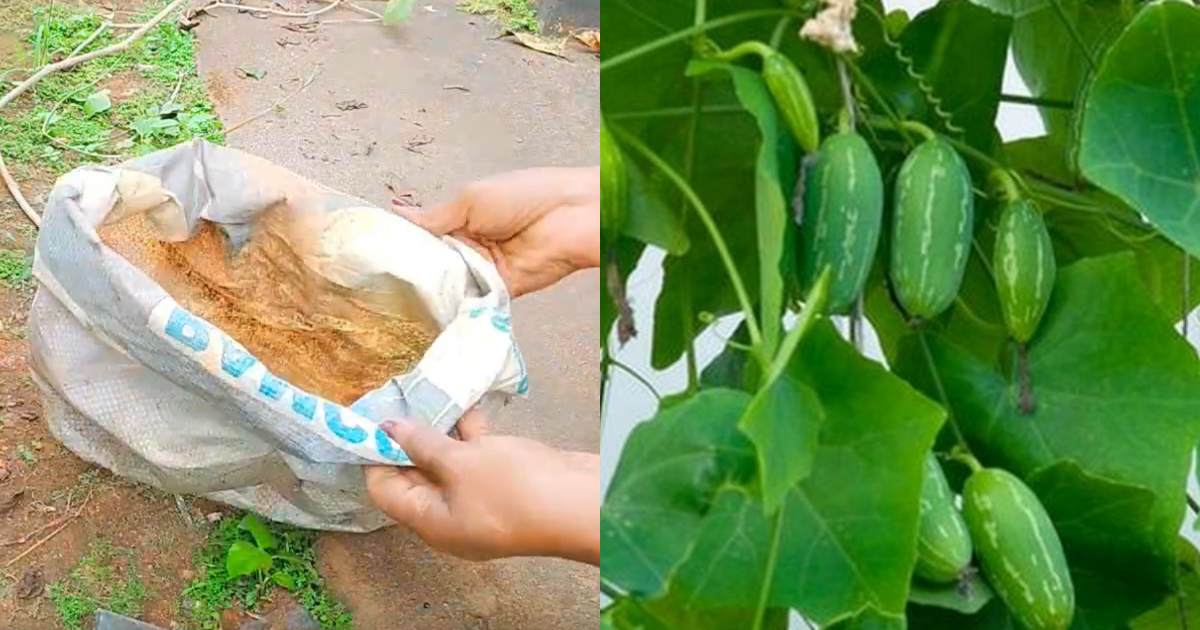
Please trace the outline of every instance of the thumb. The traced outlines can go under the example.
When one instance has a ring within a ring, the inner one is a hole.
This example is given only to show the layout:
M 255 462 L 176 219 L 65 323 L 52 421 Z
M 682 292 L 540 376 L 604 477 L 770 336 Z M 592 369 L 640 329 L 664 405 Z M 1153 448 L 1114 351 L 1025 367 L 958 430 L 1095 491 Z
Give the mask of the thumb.
M 430 425 L 418 420 L 400 420 L 381 423 L 380 428 L 401 446 L 412 461 L 420 468 L 437 477 L 446 469 L 445 457 L 456 446 L 456 442 Z
M 468 207 L 464 202 L 457 201 L 436 205 L 425 209 L 418 207 L 401 205 L 393 203 L 393 212 L 407 220 L 437 236 L 441 236 L 460 229 L 466 225 Z

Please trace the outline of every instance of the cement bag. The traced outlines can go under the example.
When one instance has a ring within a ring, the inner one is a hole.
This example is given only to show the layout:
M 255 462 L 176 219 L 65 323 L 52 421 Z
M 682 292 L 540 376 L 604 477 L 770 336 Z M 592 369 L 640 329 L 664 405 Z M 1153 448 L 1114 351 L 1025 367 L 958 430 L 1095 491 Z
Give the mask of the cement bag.
M 115 168 L 83 167 L 61 178 L 50 194 L 35 252 L 34 273 L 39 285 L 29 319 L 32 363 L 52 433 L 81 458 L 169 492 L 201 495 L 303 527 L 366 532 L 388 523 L 366 500 L 360 466 L 370 463 L 409 464 L 407 457 L 376 425 L 384 419 L 410 416 L 449 432 L 467 408 L 527 393 L 526 370 L 511 333 L 510 299 L 495 267 L 472 249 L 451 238 L 437 238 L 393 214 L 235 150 L 197 141 L 140 158 Z

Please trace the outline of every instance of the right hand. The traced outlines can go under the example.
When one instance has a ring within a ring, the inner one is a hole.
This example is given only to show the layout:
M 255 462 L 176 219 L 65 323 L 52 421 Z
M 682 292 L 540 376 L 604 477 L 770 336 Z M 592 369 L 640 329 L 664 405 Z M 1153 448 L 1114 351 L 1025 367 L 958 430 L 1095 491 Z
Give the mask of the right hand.
M 402 421 L 382 423 L 381 428 L 401 445 L 417 467 L 369 466 L 365 469 L 368 495 L 374 504 L 396 522 L 411 529 L 432 547 L 464 558 L 480 560 L 510 556 L 542 555 L 563 557 L 593 564 L 599 563 L 599 457 L 593 454 L 561 451 L 535 441 L 516 437 L 487 435 L 485 416 L 473 409 L 457 424 L 462 441 L 455 440 L 424 423 Z
M 598 266 L 600 261 L 599 198 L 599 167 L 584 168 L 535 168 L 501 174 L 469 184 L 454 201 L 423 209 L 393 201 L 393 211 L 438 236 L 451 235 L 471 246 L 496 265 L 512 296 L 517 297 L 550 286 L 576 270 Z

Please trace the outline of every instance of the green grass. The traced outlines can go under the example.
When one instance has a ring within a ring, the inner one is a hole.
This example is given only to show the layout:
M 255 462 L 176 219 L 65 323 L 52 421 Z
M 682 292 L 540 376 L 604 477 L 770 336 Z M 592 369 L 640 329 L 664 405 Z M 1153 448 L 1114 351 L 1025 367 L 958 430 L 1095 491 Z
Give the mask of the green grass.
M 490 15 L 496 19 L 507 29 L 514 31 L 525 31 L 536 33 L 540 32 L 540 24 L 537 18 L 536 11 L 530 0 L 460 0 L 457 5 L 460 10 L 470 14 Z
M 29 285 L 32 277 L 32 256 L 20 250 L 0 250 L 0 283 L 10 288 L 20 288 Z
M 17 447 L 17 455 L 19 459 L 28 464 L 33 464 L 37 462 L 37 457 L 27 445 L 23 444 L 19 444 Z
M 108 542 L 102 539 L 92 542 L 88 552 L 72 570 L 68 576 L 51 584 L 49 590 L 49 597 L 63 626 L 71 630 L 81 630 L 99 607 L 124 615 L 137 616 L 146 597 L 146 590 L 137 574 L 134 550 L 114 547 Z
M 169 19 L 122 53 L 99 58 L 68 71 L 52 74 L 39 83 L 32 92 L 10 107 L 0 119 L 0 151 L 18 166 L 39 167 L 57 175 L 85 163 L 111 163 L 170 146 L 198 136 L 222 143 L 221 126 L 196 69 L 194 39 Z M 42 7 L 33 10 L 33 25 L 26 38 L 28 58 L 34 63 L 63 59 L 101 25 L 101 17 L 60 6 Z M 88 96 L 105 88 L 115 76 L 133 86 L 128 95 L 113 95 L 111 109 L 89 115 L 83 107 Z M 106 32 L 84 51 L 105 47 L 125 33 Z M 150 2 L 143 20 L 163 5 L 163 1 Z
M 198 578 L 185 588 L 183 595 L 192 605 L 183 614 L 204 630 L 219 629 L 220 612 L 236 604 L 247 610 L 256 610 L 278 586 L 265 574 L 251 575 L 232 578 L 227 574 L 225 562 L 228 549 L 238 540 L 253 542 L 251 534 L 238 527 L 242 514 L 228 515 L 217 523 L 209 535 L 204 546 L 197 554 Z M 316 569 L 316 557 L 313 547 L 316 537 L 315 532 L 276 523 L 265 522 L 278 541 L 278 547 L 272 551 L 277 555 L 289 554 L 295 560 L 291 562 L 279 562 L 276 566 L 296 584 L 292 594 L 326 630 L 349 630 L 353 627 L 351 616 L 344 606 L 330 595 Z

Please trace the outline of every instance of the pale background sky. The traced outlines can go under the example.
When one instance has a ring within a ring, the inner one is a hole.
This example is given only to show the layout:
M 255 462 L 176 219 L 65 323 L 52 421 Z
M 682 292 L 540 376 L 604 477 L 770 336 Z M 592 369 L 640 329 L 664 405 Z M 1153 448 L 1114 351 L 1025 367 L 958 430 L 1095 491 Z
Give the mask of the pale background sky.
M 664 396 L 684 389 L 686 385 L 686 370 L 683 359 L 664 371 L 656 371 L 650 366 L 651 332 L 653 328 L 653 306 L 662 284 L 661 264 L 664 256 L 660 250 L 649 248 L 630 277 L 628 288 L 634 310 L 637 329 L 644 333 L 619 350 L 614 337 L 608 347 L 615 357 L 641 374 Z M 602 492 L 606 492 L 624 442 L 635 425 L 653 416 L 657 408 L 656 400 L 642 385 L 622 371 L 614 370 L 605 393 L 606 397 L 602 419 Z M 1035 107 L 1001 102 L 996 125 L 1005 141 L 1044 135 L 1044 127 Z M 702 368 L 721 352 L 724 339 L 730 336 L 740 321 L 740 316 L 732 316 L 719 321 L 699 336 L 696 343 L 698 365 Z M 1002 91 L 1008 94 L 1028 95 L 1029 91 L 1017 71 L 1010 51 Z M 887 10 L 903 8 L 911 17 L 937 3 L 932 0 L 884 0 Z M 883 358 L 869 323 L 863 321 L 866 332 L 865 354 L 883 363 Z M 1194 346 L 1200 347 L 1200 331 L 1194 311 L 1189 317 L 1189 339 Z M 1200 538 L 1193 529 L 1194 517 L 1189 513 L 1181 532 L 1195 544 L 1200 543 Z M 1200 496 L 1200 490 L 1193 474 L 1189 479 L 1189 491 L 1193 497 Z

